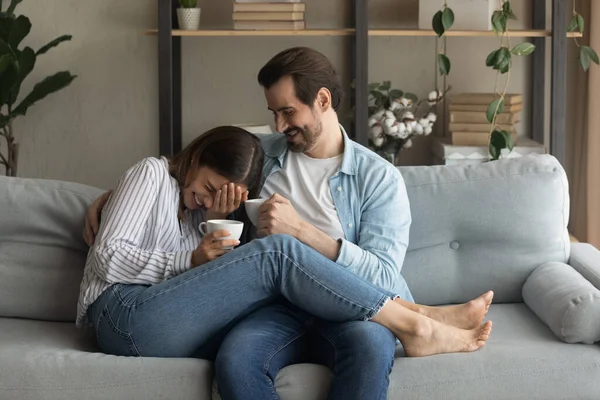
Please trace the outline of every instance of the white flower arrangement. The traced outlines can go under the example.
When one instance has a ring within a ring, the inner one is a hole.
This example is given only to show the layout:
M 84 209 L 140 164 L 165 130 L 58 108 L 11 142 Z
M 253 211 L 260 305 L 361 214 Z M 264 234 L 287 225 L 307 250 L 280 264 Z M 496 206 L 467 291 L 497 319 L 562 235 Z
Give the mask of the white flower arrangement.
M 385 81 L 381 83 L 371 83 L 369 87 L 369 143 L 375 151 L 395 154 L 402 148 L 411 148 L 413 136 L 426 136 L 432 133 L 434 124 L 438 117 L 433 111 L 434 107 L 443 100 L 445 93 L 441 93 L 437 90 L 430 92 L 426 101 L 419 100 L 417 96 L 411 93 L 405 93 L 401 90 L 391 89 L 391 81 Z

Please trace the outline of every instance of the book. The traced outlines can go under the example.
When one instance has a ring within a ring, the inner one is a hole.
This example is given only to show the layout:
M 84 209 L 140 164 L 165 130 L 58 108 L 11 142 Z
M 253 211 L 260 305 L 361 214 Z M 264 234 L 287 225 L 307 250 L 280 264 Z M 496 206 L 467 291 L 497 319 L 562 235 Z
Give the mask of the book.
M 450 102 L 454 104 L 489 104 L 500 97 L 493 93 L 461 93 L 450 97 Z M 511 105 L 521 103 L 523 102 L 522 94 L 506 94 L 504 100 L 504 105 Z
M 491 123 L 461 123 L 451 122 L 448 129 L 452 132 L 489 132 L 491 127 Z M 501 130 L 505 130 L 510 132 L 515 130 L 515 126 L 512 124 L 496 124 L 497 128 Z
M 489 123 L 485 112 L 477 112 L 455 111 L 450 111 L 450 122 L 457 123 L 483 123 L 481 124 Z M 516 123 L 520 121 L 520 115 L 517 111 L 517 113 L 501 113 L 496 116 L 496 123 L 501 124 L 512 124 Z
M 305 21 L 234 21 L 234 30 L 300 30 L 305 29 Z
M 461 146 L 488 146 L 490 137 L 489 132 L 452 132 L 451 137 L 452 141 L 452 145 Z M 513 140 L 513 144 L 516 145 L 518 138 L 515 132 L 511 134 Z
M 304 19 L 304 12 L 233 12 L 233 20 L 238 21 L 298 21 Z
M 234 3 L 233 11 L 236 12 L 305 12 L 305 3 Z
M 477 111 L 486 113 L 489 104 L 456 104 L 450 103 L 448 107 L 449 111 L 462 111 L 477 112 Z M 501 114 L 506 113 L 514 113 L 522 111 L 522 103 L 518 103 L 511 105 L 505 105 Z

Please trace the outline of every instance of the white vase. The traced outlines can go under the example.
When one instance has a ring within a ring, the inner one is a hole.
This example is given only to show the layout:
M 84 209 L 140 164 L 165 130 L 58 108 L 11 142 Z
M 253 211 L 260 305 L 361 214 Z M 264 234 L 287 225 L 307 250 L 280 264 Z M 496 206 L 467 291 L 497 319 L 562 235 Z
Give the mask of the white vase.
M 179 24 L 179 28 L 183 30 L 199 30 L 200 24 L 201 8 L 178 8 L 177 11 L 178 20 Z

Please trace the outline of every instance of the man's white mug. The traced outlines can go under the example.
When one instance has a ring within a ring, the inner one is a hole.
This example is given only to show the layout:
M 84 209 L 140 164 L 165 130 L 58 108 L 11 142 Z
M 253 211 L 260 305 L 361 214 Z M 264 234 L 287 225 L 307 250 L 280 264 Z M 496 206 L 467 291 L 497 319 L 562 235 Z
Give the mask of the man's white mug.
M 244 223 L 240 221 L 232 220 L 208 220 L 207 222 L 203 222 L 199 225 L 199 229 L 202 235 L 216 231 L 223 230 L 229 231 L 230 235 L 226 237 L 219 238 L 216 240 L 222 240 L 231 239 L 238 240 L 241 236 L 243 229 Z M 228 247 L 228 249 L 232 249 L 234 247 Z
M 267 200 L 265 199 L 252 199 L 244 202 L 245 209 L 248 216 L 250 220 L 254 225 L 254 226 L 258 227 L 258 223 L 259 209 L 262 204 Z

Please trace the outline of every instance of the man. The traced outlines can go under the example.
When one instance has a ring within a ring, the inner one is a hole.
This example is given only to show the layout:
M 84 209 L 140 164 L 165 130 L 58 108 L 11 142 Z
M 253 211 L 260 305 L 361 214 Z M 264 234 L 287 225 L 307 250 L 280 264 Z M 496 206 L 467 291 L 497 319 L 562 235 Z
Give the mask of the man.
M 261 196 L 269 199 L 261 208 L 257 235 L 288 234 L 322 254 L 324 261 L 333 260 L 358 276 L 401 296 L 395 301 L 414 311 L 458 328 L 471 329 L 480 325 L 492 300 L 492 293 L 487 293 L 466 304 L 439 309 L 416 305 L 400 272 L 407 248 L 411 219 L 408 199 L 403 179 L 397 169 L 369 150 L 350 140 L 339 123 L 337 113 L 342 101 L 342 92 L 336 71 L 326 57 L 313 49 L 298 47 L 280 52 L 261 69 L 257 79 L 264 89 L 269 109 L 273 112 L 277 130 L 285 135 L 270 135 L 262 140 L 266 155 Z M 237 324 L 223 340 L 215 364 L 219 389 L 224 400 L 278 398 L 273 384 L 278 371 L 288 365 L 301 362 L 320 362 L 330 367 L 334 374 L 329 394 L 330 399 L 381 399 L 386 397 L 397 342 L 395 336 L 381 325 L 366 321 L 338 323 L 320 320 L 283 301 L 278 301 L 256 311 Z M 92 227 L 97 227 L 98 212 L 106 200 L 106 195 L 91 207 L 87 217 L 86 242 L 93 241 Z
M 285 135 L 271 135 L 262 141 L 266 156 L 261 197 L 270 199 L 261 207 L 258 235 L 289 234 L 361 277 L 381 287 L 401 295 L 405 306 L 423 312 L 412 304 L 413 298 L 400 272 L 408 243 L 411 219 L 409 203 L 403 179 L 397 169 L 372 152 L 349 139 L 338 120 L 337 113 L 342 101 L 342 90 L 335 69 L 326 57 L 313 49 L 299 47 L 286 50 L 276 55 L 259 71 L 258 80 L 264 91 L 268 106 L 273 113 L 277 131 Z M 382 399 L 387 397 L 389 377 L 394 361 L 396 338 L 389 330 L 373 322 L 336 323 L 320 320 L 283 301 L 260 309 L 236 325 L 225 338 L 216 360 L 216 375 L 223 400 L 278 398 L 273 384 L 278 371 L 288 365 L 301 362 L 319 362 L 331 367 L 334 376 L 328 399 Z M 472 315 L 479 324 L 492 297 L 489 292 L 464 309 L 464 326 L 472 326 Z

